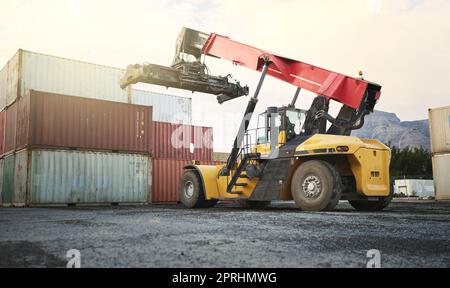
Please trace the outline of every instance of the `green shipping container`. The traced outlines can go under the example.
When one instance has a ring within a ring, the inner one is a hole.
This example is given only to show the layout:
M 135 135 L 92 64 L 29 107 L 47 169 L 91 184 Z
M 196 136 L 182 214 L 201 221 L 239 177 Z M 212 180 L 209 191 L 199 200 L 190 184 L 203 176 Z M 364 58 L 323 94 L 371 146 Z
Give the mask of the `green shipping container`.
M 21 207 L 26 206 L 27 202 L 27 183 L 28 177 L 27 179 L 28 173 L 28 150 L 23 150 L 15 153 L 14 166 L 14 179 L 13 188 L 14 186 L 13 193 L 13 205 L 16 207 Z
M 2 183 L 2 205 L 5 206 L 9 206 L 13 203 L 12 194 L 13 196 L 14 184 L 14 158 L 15 160 L 14 154 L 12 154 L 5 157 L 4 156 L 2 168 L 3 172 Z
M 2 200 L 3 196 L 2 192 L 3 188 L 2 190 L 3 182 L 3 165 L 4 161 L 3 158 L 0 158 L 0 208 L 3 204 L 3 198 Z

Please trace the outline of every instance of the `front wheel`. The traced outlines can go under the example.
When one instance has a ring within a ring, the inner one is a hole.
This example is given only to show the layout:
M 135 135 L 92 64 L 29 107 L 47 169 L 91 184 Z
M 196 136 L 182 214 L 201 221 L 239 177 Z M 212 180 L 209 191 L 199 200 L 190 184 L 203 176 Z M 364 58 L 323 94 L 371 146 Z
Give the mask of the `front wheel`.
M 342 193 L 342 185 L 341 178 L 337 170 L 330 164 L 324 161 L 316 160 L 310 160 L 300 165 L 296 170 L 292 178 L 291 185 L 291 192 L 294 200 L 298 207 L 305 211 L 319 211 L 332 210 L 337 205 Z
M 197 172 L 192 170 L 188 170 L 184 172 L 181 178 L 179 189 L 180 200 L 185 207 L 190 208 L 208 208 L 212 207 L 217 204 L 218 200 L 206 200 L 204 191 L 203 186 L 201 183 L 201 180 Z

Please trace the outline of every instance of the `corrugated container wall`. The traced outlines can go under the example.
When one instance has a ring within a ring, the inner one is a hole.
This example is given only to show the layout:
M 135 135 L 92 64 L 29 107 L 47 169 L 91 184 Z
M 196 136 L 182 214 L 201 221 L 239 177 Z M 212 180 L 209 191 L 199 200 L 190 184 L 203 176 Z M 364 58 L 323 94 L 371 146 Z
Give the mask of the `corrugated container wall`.
M 5 64 L 1 70 L 0 71 L 0 111 L 2 111 L 6 106 L 6 100 L 7 78 L 8 74 L 7 72 L 7 68 L 8 64 Z
M 433 109 L 429 109 L 429 120 L 431 141 L 431 145 L 432 153 L 450 153 L 450 106 L 446 107 Z
M 213 150 L 213 128 L 197 126 L 174 124 L 154 121 L 153 124 L 152 142 L 153 152 L 152 157 L 157 158 L 185 159 L 188 160 L 212 160 Z
M 3 171 L 4 159 L 2 158 L 0 158 L 0 206 L 3 206 Z
M 16 142 L 17 122 L 17 103 L 15 103 L 9 107 L 6 111 L 5 130 L 5 136 L 4 153 L 6 153 L 10 152 L 14 150 L 16 146 Z
M 5 133 L 6 111 L 2 111 L 1 113 L 0 111 L 0 156 L 4 154 L 5 135 Z
M 155 121 L 189 125 L 192 125 L 192 99 L 190 98 L 182 97 L 166 94 L 152 92 L 143 90 L 131 89 L 131 100 L 133 104 L 149 106 L 153 106 L 154 110 L 153 119 Z
M 6 156 L 3 158 L 2 189 L 2 204 L 3 206 L 7 206 L 12 205 L 13 201 L 14 179 L 14 154 L 9 154 L 11 155 Z
M 151 150 L 152 108 L 143 106 L 84 98 L 47 93 L 30 90 L 28 94 L 13 105 L 7 111 L 16 106 L 19 110 L 18 114 L 16 148 L 34 147 L 77 148 L 95 150 L 111 150 L 123 152 L 131 152 L 148 154 Z
M 17 98 L 25 95 L 29 89 L 54 93 L 70 95 L 77 95 L 83 97 L 126 103 L 128 102 L 128 91 L 120 88 L 118 83 L 120 79 L 124 74 L 124 70 L 116 68 L 53 56 L 27 51 L 19 50 L 9 62 L 6 66 L 6 77 L 4 74 L 4 68 L 0 74 L 0 81 L 6 84 L 6 88 L 1 88 L 0 93 L 0 110 L 12 104 Z
M 126 154 L 79 151 L 64 151 L 32 150 L 30 170 L 28 177 L 30 201 L 30 205 L 77 203 L 82 204 L 118 203 L 147 203 L 151 184 L 151 165 L 150 157 L 136 154 Z
M 21 56 L 20 58 L 21 53 L 18 52 L 8 61 L 0 72 L 0 110 L 2 110 L 7 106 L 12 104 L 16 99 L 18 95 L 19 91 L 19 72 L 20 62 Z
M 179 187 L 180 179 L 183 173 L 183 166 L 193 163 L 187 160 L 165 159 L 153 159 L 152 191 L 152 195 L 151 199 L 152 203 L 175 203 L 180 201 L 179 194 Z M 224 164 L 224 162 L 214 161 L 200 161 L 200 165 L 219 165 Z
M 437 154 L 433 155 L 432 159 L 433 169 L 433 175 L 435 186 L 435 192 L 437 200 L 450 200 L 450 179 L 449 175 L 450 167 L 450 153 L 446 154 Z
M 17 207 L 21 207 L 26 205 L 27 199 L 27 190 L 28 162 L 28 150 L 23 150 L 15 153 L 14 168 L 14 172 L 13 195 L 13 205 Z

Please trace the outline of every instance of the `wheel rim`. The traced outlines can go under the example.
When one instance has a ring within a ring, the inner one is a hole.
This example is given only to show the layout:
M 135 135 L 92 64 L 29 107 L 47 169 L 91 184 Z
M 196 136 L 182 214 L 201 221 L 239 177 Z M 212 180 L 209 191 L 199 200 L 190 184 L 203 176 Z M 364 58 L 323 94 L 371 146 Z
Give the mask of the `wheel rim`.
M 194 194 L 194 185 L 192 181 L 187 181 L 184 186 L 184 189 L 183 189 L 185 197 L 188 198 L 192 198 Z
M 302 184 L 302 190 L 306 197 L 310 199 L 315 199 L 319 197 L 321 193 L 322 189 L 322 185 L 320 179 L 313 175 L 309 175 L 311 176 L 306 177 Z

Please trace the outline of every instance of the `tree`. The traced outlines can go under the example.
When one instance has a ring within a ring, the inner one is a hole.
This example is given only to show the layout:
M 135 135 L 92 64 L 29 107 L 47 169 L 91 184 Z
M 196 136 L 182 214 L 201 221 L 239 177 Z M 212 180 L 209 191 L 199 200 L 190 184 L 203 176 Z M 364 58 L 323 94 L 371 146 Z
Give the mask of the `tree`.
M 391 160 L 390 173 L 392 177 L 399 178 L 411 178 L 428 179 L 432 179 L 432 170 L 431 153 L 427 150 L 423 149 L 422 147 L 418 148 L 412 148 L 408 147 L 401 149 L 395 146 L 391 147 L 390 142 L 388 145 L 391 149 Z

